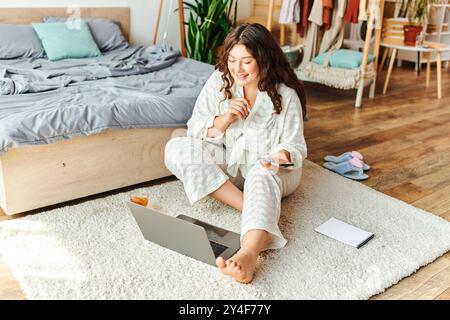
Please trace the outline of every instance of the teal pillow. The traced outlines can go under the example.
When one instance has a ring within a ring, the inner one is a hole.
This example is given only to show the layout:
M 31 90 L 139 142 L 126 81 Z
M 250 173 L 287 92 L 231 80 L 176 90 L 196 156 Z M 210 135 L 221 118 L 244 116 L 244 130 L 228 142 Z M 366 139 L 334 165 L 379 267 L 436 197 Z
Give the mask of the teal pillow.
M 363 58 L 363 54 L 362 52 L 345 49 L 339 49 L 331 53 L 331 56 L 329 61 L 329 65 L 333 67 L 340 68 L 351 69 L 360 67 Z M 314 58 L 313 62 L 318 64 L 323 65 L 324 62 L 329 52 L 325 52 Z M 374 58 L 373 55 L 369 54 L 368 63 L 372 62 Z
M 69 58 L 81 58 L 96 57 L 102 55 L 94 39 L 93 38 L 87 23 L 84 20 L 80 19 L 71 24 L 62 23 L 32 23 L 33 27 L 40 39 L 49 60 L 54 61 Z

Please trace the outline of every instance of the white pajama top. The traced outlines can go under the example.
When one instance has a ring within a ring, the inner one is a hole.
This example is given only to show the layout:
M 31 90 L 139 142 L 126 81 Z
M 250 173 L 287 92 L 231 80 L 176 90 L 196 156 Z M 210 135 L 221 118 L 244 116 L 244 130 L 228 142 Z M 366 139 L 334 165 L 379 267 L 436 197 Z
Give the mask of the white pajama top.
M 267 92 L 258 92 L 257 97 L 248 117 L 244 120 L 239 118 L 235 121 L 219 136 L 212 138 L 207 136 L 208 128 L 213 127 L 215 117 L 225 114 L 230 101 L 224 98 L 224 92 L 220 90 L 223 83 L 220 70 L 216 70 L 207 81 L 200 94 L 195 104 L 192 116 L 187 124 L 188 128 L 187 135 L 191 137 L 198 138 L 217 145 L 223 146 L 226 150 L 227 172 L 235 178 L 239 169 L 244 179 L 247 173 L 258 160 L 265 156 L 269 156 L 283 149 L 290 153 L 291 161 L 295 163 L 293 169 L 302 167 L 303 160 L 307 155 L 307 150 L 303 132 L 303 119 L 301 102 L 295 90 L 283 84 L 279 84 L 278 91 L 282 98 L 282 110 L 279 115 L 274 112 L 273 104 Z M 243 87 L 234 84 L 231 90 L 234 98 L 243 97 Z

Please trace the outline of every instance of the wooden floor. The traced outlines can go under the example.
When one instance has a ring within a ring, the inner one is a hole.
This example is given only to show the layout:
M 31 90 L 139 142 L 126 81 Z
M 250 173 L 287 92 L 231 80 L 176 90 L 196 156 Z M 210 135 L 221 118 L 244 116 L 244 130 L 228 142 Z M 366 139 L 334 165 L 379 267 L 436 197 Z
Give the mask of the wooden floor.
M 359 150 L 364 156 L 366 162 L 373 167 L 369 172 L 370 178 L 364 184 L 384 193 L 440 216 L 450 221 L 450 69 L 443 69 L 443 99 L 436 100 L 436 80 L 433 76 L 429 87 L 425 89 L 425 71 L 418 77 L 412 67 L 394 68 L 388 92 L 384 97 L 380 93 L 386 72 L 381 73 L 377 86 L 377 97 L 372 100 L 365 97 L 363 101 L 364 106 L 359 110 L 353 108 L 355 91 L 341 91 L 314 84 L 306 84 L 307 93 L 309 100 L 309 120 L 304 127 L 309 152 L 308 159 L 322 165 L 322 158 L 328 154 L 340 154 L 349 150 Z M 450 252 L 423 268 L 413 275 L 401 281 L 372 299 L 450 299 Z M 0 259 L 0 299 L 24 299 L 25 297 L 6 264 Z M 0 220 L 9 219 L 0 212 Z M 436 75 L 433 68 L 432 76 Z

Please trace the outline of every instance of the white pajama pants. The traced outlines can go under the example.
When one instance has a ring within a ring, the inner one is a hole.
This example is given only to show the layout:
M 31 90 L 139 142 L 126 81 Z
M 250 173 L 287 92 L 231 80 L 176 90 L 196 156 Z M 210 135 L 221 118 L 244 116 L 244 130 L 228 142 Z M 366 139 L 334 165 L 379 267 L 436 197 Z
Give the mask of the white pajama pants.
M 235 177 L 230 177 L 226 172 L 225 153 L 223 147 L 203 140 L 190 137 L 177 137 L 170 140 L 165 146 L 165 165 L 173 174 L 183 182 L 184 188 L 191 205 L 213 192 L 229 180 L 242 190 L 243 188 L 244 198 L 243 209 L 241 221 L 241 239 L 249 230 L 266 230 L 269 234 L 269 240 L 264 250 L 282 248 L 287 242 L 280 230 L 278 224 L 281 212 L 281 198 L 294 192 L 301 182 L 301 169 L 295 169 L 291 170 L 281 169 L 276 172 L 273 170 L 264 168 L 259 162 L 252 166 L 244 179 L 240 173 Z

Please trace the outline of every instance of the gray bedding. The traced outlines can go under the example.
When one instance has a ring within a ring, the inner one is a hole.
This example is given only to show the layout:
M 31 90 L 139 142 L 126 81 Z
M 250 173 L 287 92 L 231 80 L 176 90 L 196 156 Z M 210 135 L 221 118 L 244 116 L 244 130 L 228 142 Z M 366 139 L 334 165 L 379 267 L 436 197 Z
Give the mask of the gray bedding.
M 0 60 L 0 155 L 11 148 L 23 145 L 48 143 L 77 136 L 94 134 L 109 129 L 149 128 L 176 127 L 185 125 L 190 116 L 197 97 L 204 84 L 213 71 L 213 66 L 181 57 L 177 53 L 161 47 L 131 47 L 124 50 L 109 52 L 100 58 L 90 59 L 70 59 L 54 62 L 43 59 L 15 60 Z

